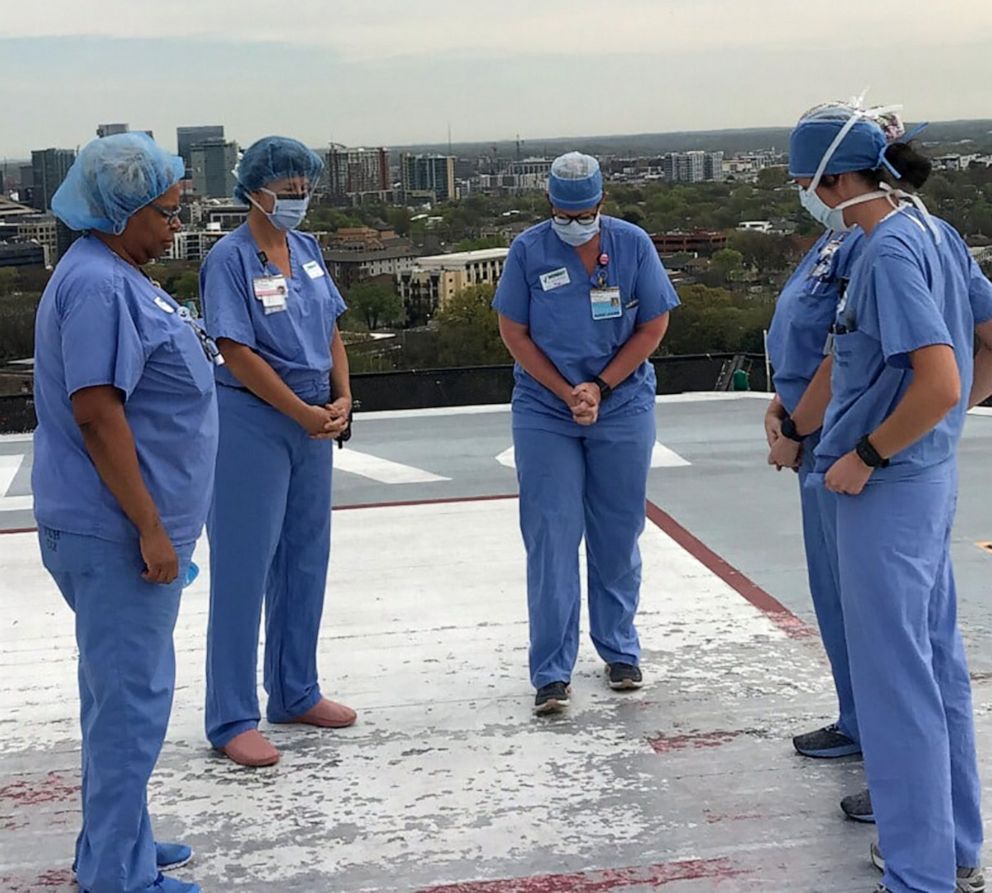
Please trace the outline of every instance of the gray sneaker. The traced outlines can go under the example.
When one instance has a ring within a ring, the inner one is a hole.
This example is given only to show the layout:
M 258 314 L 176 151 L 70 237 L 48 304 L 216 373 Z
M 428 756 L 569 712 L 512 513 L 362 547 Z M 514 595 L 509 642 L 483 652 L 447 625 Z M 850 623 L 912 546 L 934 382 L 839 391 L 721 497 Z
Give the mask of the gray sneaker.
M 956 893 L 985 893 L 986 887 L 984 872 L 981 867 L 973 868 L 957 867 Z M 884 873 L 885 869 L 885 862 L 877 842 L 872 842 L 870 848 L 870 858 L 872 863 L 876 868 Z

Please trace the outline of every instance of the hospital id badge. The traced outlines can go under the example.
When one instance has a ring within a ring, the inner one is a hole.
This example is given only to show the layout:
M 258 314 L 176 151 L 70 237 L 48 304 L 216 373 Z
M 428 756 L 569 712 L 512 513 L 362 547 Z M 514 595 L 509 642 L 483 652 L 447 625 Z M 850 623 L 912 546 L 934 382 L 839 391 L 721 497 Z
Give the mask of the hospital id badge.
M 262 304 L 263 309 L 266 315 L 285 310 L 288 287 L 284 275 L 256 277 L 253 281 L 253 288 L 255 296 Z
M 590 297 L 593 319 L 598 320 L 618 318 L 622 316 L 623 311 L 621 301 L 619 287 L 590 289 Z

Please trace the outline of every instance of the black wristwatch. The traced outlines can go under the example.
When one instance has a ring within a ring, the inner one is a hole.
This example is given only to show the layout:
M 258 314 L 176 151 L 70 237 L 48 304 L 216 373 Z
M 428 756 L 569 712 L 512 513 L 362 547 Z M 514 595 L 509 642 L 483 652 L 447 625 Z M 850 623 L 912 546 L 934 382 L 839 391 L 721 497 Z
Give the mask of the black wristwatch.
M 597 376 L 592 380 L 600 388 L 600 393 L 601 401 L 605 401 L 609 397 L 613 390 L 603 379 Z
M 805 437 L 798 432 L 795 422 L 790 416 L 786 416 L 781 423 L 781 432 L 784 437 L 798 443 L 802 443 Z
M 858 456 L 866 465 L 872 468 L 885 468 L 889 466 L 889 460 L 882 457 L 870 441 L 869 436 L 865 435 L 857 444 L 855 449 Z

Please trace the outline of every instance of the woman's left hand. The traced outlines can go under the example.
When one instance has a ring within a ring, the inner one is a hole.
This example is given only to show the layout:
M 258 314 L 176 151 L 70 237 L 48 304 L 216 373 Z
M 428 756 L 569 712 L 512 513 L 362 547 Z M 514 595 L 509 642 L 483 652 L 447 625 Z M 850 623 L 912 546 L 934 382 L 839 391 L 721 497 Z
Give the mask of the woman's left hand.
M 323 434 L 315 435 L 313 439 L 336 439 L 347 429 L 353 404 L 351 398 L 342 396 L 338 398 L 324 407 L 332 417 L 332 421 L 326 426 Z
M 598 385 L 593 382 L 584 382 L 572 389 L 572 401 L 570 405 L 573 414 L 573 418 L 579 425 L 593 425 L 598 418 L 598 413 L 601 401 L 601 393 Z
M 871 476 L 873 469 L 864 463 L 855 451 L 851 451 L 833 464 L 825 476 L 825 485 L 828 490 L 839 494 L 854 495 L 860 494 Z
M 783 468 L 798 468 L 801 460 L 802 444 L 781 435 L 771 446 L 769 451 L 768 464 L 773 465 L 779 470 Z

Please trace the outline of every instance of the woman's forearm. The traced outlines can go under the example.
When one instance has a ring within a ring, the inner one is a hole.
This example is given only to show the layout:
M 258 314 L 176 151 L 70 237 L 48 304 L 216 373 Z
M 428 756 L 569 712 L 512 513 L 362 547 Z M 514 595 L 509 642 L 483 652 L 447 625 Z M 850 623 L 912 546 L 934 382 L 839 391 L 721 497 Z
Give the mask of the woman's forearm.
M 225 360 L 226 367 L 237 380 L 259 398 L 291 419 L 298 421 L 301 410 L 307 405 L 287 386 L 271 366 L 254 351 L 245 345 L 226 339 L 219 339 L 218 345 Z
M 162 527 L 159 513 L 143 479 L 132 433 L 125 414 L 123 405 L 116 393 L 94 410 L 83 408 L 75 395 L 73 399 L 74 409 L 85 447 L 101 479 L 141 536 L 146 536 Z
M 532 377 L 565 402 L 569 404 L 573 385 L 565 379 L 554 365 L 533 341 L 528 334 L 517 333 L 511 336 L 504 333 L 503 340 L 512 357 Z
M 946 344 L 916 350 L 913 355 L 913 377 L 903 397 L 891 414 L 869 437 L 871 444 L 882 457 L 890 458 L 910 446 L 932 430 L 960 401 L 960 379 L 953 351 Z
M 616 354 L 599 376 L 612 388 L 616 388 L 640 367 L 657 349 L 667 331 L 670 314 L 666 312 L 659 318 L 638 328 Z
M 350 370 L 347 352 L 339 331 L 335 326 L 330 348 L 332 360 L 331 379 L 331 399 L 346 398 L 351 400 Z
M 974 362 L 973 382 L 969 398 L 968 408 L 971 409 L 987 400 L 992 394 L 992 348 L 981 345 L 975 357 Z
M 791 416 L 798 432 L 804 435 L 812 434 L 821 428 L 831 397 L 832 356 L 827 356 L 821 363 L 817 371 L 804 392 Z

